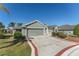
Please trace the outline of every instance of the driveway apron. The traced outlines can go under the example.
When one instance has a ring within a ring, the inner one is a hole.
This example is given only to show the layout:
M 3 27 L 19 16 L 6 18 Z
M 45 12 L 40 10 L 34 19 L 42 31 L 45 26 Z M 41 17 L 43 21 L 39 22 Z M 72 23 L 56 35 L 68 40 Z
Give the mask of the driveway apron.
M 76 43 L 62 39 L 48 36 L 37 36 L 35 37 L 33 38 L 35 39 L 31 39 L 37 47 L 38 49 L 38 55 L 41 56 L 54 56 L 64 48 L 68 47 L 69 46 L 77 44 L 78 43 Z

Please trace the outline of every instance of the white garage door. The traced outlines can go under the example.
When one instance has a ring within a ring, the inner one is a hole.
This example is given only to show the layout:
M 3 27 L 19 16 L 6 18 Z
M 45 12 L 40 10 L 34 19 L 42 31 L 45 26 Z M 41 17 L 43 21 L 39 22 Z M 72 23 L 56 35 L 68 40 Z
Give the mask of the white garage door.
M 28 31 L 28 35 L 29 37 L 34 36 L 44 35 L 43 34 L 43 29 L 29 29 Z

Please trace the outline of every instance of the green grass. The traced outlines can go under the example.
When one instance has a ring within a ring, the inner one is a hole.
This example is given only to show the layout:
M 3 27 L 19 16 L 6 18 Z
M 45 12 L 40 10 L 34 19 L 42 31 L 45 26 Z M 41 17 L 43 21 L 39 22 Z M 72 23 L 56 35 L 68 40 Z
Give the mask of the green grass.
M 9 47 L 3 48 L 0 49 L 0 56 L 30 56 L 31 54 L 31 49 L 27 42 L 24 42 L 22 45 L 21 42 L 20 42 L 17 44 Z M 4 42 L 12 41 L 12 39 L 0 39 L 0 47 L 2 47 L 10 44 L 11 43 L 6 43 Z

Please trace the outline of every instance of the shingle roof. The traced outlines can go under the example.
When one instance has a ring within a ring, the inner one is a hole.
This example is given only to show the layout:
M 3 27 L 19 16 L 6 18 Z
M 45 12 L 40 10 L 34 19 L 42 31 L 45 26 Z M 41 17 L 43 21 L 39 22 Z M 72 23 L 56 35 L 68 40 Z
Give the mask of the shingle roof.
M 53 26 L 48 26 L 49 29 L 53 29 L 58 26 L 56 25 L 51 25 Z
M 23 25 L 22 27 L 25 27 L 37 22 L 38 22 L 42 25 L 46 27 L 47 25 L 44 24 L 38 20 L 35 20 L 33 21 Z
M 12 28 L 14 29 L 22 29 L 22 26 L 19 26 L 17 25 Z
M 14 27 L 13 29 L 22 29 L 22 26 L 16 26 L 18 27 Z
M 75 26 L 76 25 L 62 25 L 60 26 L 54 25 L 50 26 L 47 27 L 50 29 L 55 29 L 53 28 L 58 27 L 58 30 L 62 31 L 63 30 L 73 30 Z
M 63 26 L 59 26 L 58 29 L 61 30 L 73 30 L 75 26 L 76 25 L 61 25 Z

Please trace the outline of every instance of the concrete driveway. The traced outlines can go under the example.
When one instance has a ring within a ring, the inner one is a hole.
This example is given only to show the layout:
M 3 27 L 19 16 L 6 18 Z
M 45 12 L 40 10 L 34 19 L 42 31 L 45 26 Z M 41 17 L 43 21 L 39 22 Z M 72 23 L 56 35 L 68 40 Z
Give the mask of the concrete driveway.
M 68 41 L 63 39 L 55 38 L 55 37 L 49 37 L 49 36 L 37 36 L 37 37 L 34 37 L 34 39 L 31 40 L 34 42 L 35 45 L 37 46 L 38 49 L 38 54 L 39 56 L 55 56 L 55 55 L 58 56 L 57 54 L 62 54 L 63 51 L 65 51 L 65 50 L 63 50 L 65 48 L 66 49 L 66 47 L 72 46 L 72 45 L 76 45 L 77 43 L 74 43 L 75 42 Z M 62 50 L 63 50 L 63 51 Z M 60 51 L 61 51 L 61 52 Z

